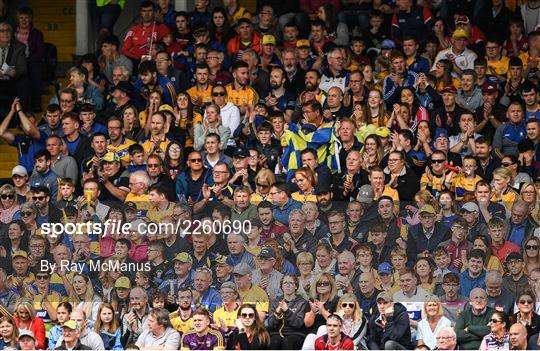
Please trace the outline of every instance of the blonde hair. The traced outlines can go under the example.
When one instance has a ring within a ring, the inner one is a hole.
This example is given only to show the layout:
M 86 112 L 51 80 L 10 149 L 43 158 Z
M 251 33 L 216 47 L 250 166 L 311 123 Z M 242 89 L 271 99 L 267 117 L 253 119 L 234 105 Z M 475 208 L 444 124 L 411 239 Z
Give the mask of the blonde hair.
M 20 307 L 24 308 L 29 314 L 30 315 L 30 319 L 33 320 L 36 318 L 36 313 L 33 302 L 28 299 L 22 298 L 17 303 L 14 310 L 15 314 L 18 318 L 18 311 Z
M 332 288 L 328 301 L 330 301 L 334 299 L 337 293 L 337 289 L 334 278 L 330 273 L 326 272 L 321 272 L 315 276 L 313 283 L 310 288 L 310 297 L 314 299 L 318 299 L 318 294 L 316 289 L 319 282 L 323 277 L 326 277 L 329 281 Z
M 341 306 L 343 302 L 347 302 L 351 301 L 355 303 L 355 308 L 353 313 L 352 316 L 353 321 L 356 322 L 362 320 L 363 316 L 362 310 L 358 301 L 356 297 L 353 293 L 345 293 L 339 300 L 337 306 L 336 312 L 342 319 L 343 317 L 343 311 Z
M 437 304 L 438 308 L 436 316 L 439 317 L 443 316 L 444 312 L 441 301 L 440 300 L 436 295 L 429 295 L 426 299 L 423 305 L 422 312 L 422 319 L 426 319 L 428 315 L 427 314 L 427 309 L 426 307 L 428 303 L 433 302 Z

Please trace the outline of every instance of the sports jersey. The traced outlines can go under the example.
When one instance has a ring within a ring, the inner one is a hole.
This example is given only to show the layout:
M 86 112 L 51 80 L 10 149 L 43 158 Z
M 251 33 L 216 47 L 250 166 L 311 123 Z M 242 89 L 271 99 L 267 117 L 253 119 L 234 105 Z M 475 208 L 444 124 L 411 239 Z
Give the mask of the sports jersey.
M 505 56 L 501 56 L 501 58 L 500 59 L 495 61 L 491 61 L 486 57 L 488 68 L 487 74 L 491 74 L 490 73 L 489 67 L 493 67 L 495 70 L 497 74 L 505 76 L 508 72 L 509 64 L 509 58 Z
M 252 304 L 256 305 L 257 311 L 268 312 L 269 308 L 269 298 L 267 293 L 263 289 L 256 285 L 252 285 L 251 288 L 245 291 L 239 291 L 239 293 L 242 303 Z
M 461 174 L 454 178 L 454 189 L 456 196 L 456 200 L 461 200 L 466 192 L 474 192 L 475 187 L 478 182 L 482 180 L 482 179 L 478 174 L 472 179 L 467 178 L 465 175 Z
M 141 143 L 141 145 L 143 148 L 146 156 L 149 156 L 150 152 L 152 149 L 155 143 L 152 136 L 148 138 L 144 139 Z M 164 155 L 167 148 L 171 141 L 166 135 L 160 142 L 158 147 L 162 150 L 162 154 Z M 155 153 L 155 149 L 153 152 Z
M 317 198 L 315 194 L 312 193 L 308 194 L 305 193 L 301 191 L 299 191 L 292 193 L 292 195 L 291 195 L 293 199 L 302 203 L 308 202 L 317 202 Z
M 234 328 L 236 324 L 235 323 L 237 319 L 239 305 L 237 304 L 234 310 L 230 311 L 226 311 L 224 306 L 219 308 L 213 313 L 212 317 L 215 323 L 220 323 L 220 320 L 223 320 L 228 328 Z
M 167 208 L 164 210 L 162 210 L 158 208 L 153 207 L 149 209 L 147 213 L 147 217 L 151 222 L 158 223 L 165 217 L 172 217 L 175 206 L 174 203 L 169 203 Z
M 317 350 L 354 350 L 355 346 L 351 338 L 347 336 L 341 331 L 340 341 L 336 343 L 330 343 L 328 339 L 328 335 L 324 335 L 317 338 L 315 341 L 314 349 Z
M 228 97 L 228 101 L 231 102 L 238 107 L 244 107 L 250 105 L 254 106 L 258 102 L 259 98 L 258 94 L 252 87 L 248 86 L 244 87 L 239 90 L 234 89 L 232 83 L 228 85 L 227 84 L 226 89 Z
M 224 350 L 225 348 L 223 337 L 221 332 L 212 329 L 208 329 L 207 334 L 203 336 L 198 336 L 196 332 L 191 332 L 187 333 L 182 336 L 180 346 L 182 350 Z
M 122 137 L 120 143 L 116 146 L 112 144 L 107 145 L 107 150 L 114 152 L 118 155 L 122 162 L 127 163 L 130 161 L 129 148 L 132 145 L 136 142 L 132 140 L 125 137 Z
M 143 85 L 142 81 L 139 77 L 135 83 L 134 90 L 134 97 L 135 95 L 134 103 L 140 110 L 144 110 L 149 100 L 149 93 L 153 90 L 155 86 L 160 86 L 163 91 L 162 96 L 162 102 L 171 106 L 175 106 L 176 102 L 176 92 L 175 87 L 171 80 L 167 77 L 159 74 L 157 74 L 157 79 L 155 84 L 147 85 Z
M 154 21 L 146 25 L 142 24 L 133 26 L 127 33 L 124 39 L 122 50 L 122 54 L 128 57 L 139 61 L 143 55 L 148 55 L 150 47 L 150 43 L 153 42 L 161 41 L 163 37 L 171 32 L 169 28 L 165 25 Z
M 176 312 L 174 312 L 169 315 L 172 327 L 176 330 L 184 334 L 188 333 L 193 327 L 193 311 L 192 311 L 187 319 L 183 319 L 179 314 L 177 310 Z
M 149 208 L 150 196 L 149 194 L 136 195 L 131 192 L 129 192 L 126 197 L 124 201 L 125 203 L 129 202 L 133 202 L 136 204 L 137 210 L 137 217 L 142 218 L 140 217 L 145 217 L 147 212 Z
M 188 89 L 186 92 L 191 98 L 195 100 L 199 98 L 201 98 L 203 105 L 207 104 L 212 102 L 212 87 L 209 83 L 207 87 L 205 90 L 199 90 L 196 85 Z

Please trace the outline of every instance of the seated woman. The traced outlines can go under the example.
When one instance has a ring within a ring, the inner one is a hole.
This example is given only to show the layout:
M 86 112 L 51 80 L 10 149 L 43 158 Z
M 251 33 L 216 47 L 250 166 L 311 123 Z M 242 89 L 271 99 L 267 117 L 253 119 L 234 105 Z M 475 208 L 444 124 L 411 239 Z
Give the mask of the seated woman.
M 309 166 L 305 166 L 296 170 L 294 174 L 294 181 L 300 190 L 293 193 L 292 196 L 293 200 L 300 201 L 298 202 L 304 203 L 308 201 L 317 202 L 317 198 L 315 194 L 315 189 L 317 185 L 317 178 L 315 173 Z
M 367 349 L 367 320 L 363 313 L 359 303 L 355 295 L 351 293 L 345 293 L 339 300 L 337 306 L 336 314 L 342 318 L 343 323 L 341 329 L 342 332 L 353 340 L 356 349 Z
M 265 328 L 264 323 L 260 318 L 254 305 L 248 304 L 243 304 L 238 310 L 236 322 L 236 329 L 227 337 L 227 350 L 262 350 L 267 349 L 270 343 L 270 336 Z
M 424 302 L 423 311 L 423 317 L 418 324 L 417 329 L 417 346 L 424 345 L 428 346 L 430 349 L 434 349 L 437 344 L 437 335 L 443 327 L 451 326 L 452 322 L 448 318 L 443 315 L 444 313 L 442 305 L 438 297 L 432 295 Z
M 268 332 L 270 333 L 270 349 L 276 350 L 280 349 L 289 350 L 296 350 L 301 347 L 307 333 L 305 325 L 306 314 L 310 309 L 309 303 L 297 293 L 299 282 L 297 276 L 292 274 L 287 274 L 282 278 L 281 285 L 281 289 L 283 292 L 283 296 L 279 296 L 272 302 L 266 323 Z
M 95 111 L 101 111 L 104 106 L 104 99 L 102 94 L 97 87 L 88 83 L 88 70 L 82 66 L 75 66 L 68 70 L 67 76 L 70 82 L 68 87 L 74 89 L 77 93 L 77 101 L 89 103 L 95 107 Z M 55 94 L 48 103 L 50 104 L 59 104 L 59 94 Z

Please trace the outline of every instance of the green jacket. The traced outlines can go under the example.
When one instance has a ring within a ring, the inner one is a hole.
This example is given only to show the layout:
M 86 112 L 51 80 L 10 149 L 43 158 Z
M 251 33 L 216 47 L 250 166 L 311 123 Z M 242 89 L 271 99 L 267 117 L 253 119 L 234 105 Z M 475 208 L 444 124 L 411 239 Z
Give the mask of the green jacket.
M 457 336 L 457 341 L 461 349 L 472 350 L 478 350 L 484 336 L 490 332 L 490 327 L 488 324 L 492 316 L 494 309 L 490 307 L 486 307 L 486 311 L 480 315 L 473 314 L 472 309 L 469 304 L 457 318 L 455 328 Z
M 119 0 L 115 1 L 111 0 L 96 0 L 96 4 L 98 7 L 102 7 L 109 4 L 114 4 L 116 3 L 120 5 L 122 9 L 124 8 L 125 4 L 125 0 Z

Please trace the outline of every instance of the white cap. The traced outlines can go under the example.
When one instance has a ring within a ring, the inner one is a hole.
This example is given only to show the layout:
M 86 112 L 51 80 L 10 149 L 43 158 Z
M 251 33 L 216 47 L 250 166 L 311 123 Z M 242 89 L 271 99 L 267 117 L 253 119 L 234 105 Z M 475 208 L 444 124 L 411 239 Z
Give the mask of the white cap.
M 12 170 L 12 176 L 16 175 L 23 176 L 28 176 L 28 172 L 27 172 L 26 168 L 20 165 L 16 165 Z

